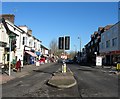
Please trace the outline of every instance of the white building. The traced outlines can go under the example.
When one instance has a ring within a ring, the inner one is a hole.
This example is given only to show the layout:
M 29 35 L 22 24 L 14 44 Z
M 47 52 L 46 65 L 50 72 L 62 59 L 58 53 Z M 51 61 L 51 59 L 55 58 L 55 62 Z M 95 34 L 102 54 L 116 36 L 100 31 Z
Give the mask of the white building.
M 115 62 L 120 60 L 120 22 L 117 23 L 111 27 L 111 28 L 106 31 L 104 31 L 101 35 L 100 49 L 100 53 L 103 57 L 105 65 L 106 64 L 113 64 Z
M 41 46 L 41 54 L 45 56 L 49 54 L 49 49 L 42 45 Z
M 37 39 L 33 36 L 32 35 L 32 30 L 28 29 L 28 27 L 26 26 L 19 27 L 14 24 L 14 15 L 10 15 L 9 14 L 5 15 L 5 17 L 7 19 L 1 18 L 0 21 L 0 63 L 5 64 L 7 64 L 10 60 L 10 63 L 12 63 L 14 59 L 15 61 L 16 59 L 18 60 L 20 59 L 23 67 L 23 63 L 28 62 L 30 63 L 31 58 L 35 57 L 34 58 L 34 59 L 39 58 L 40 58 L 41 46 L 41 41 Z M 16 39 L 16 49 L 12 51 L 10 51 L 10 37 L 11 34 L 14 35 L 14 39 Z M 9 53 L 10 52 L 10 55 Z
M 21 48 L 20 44 L 18 42 L 20 42 L 20 41 L 19 37 L 22 32 L 23 34 L 23 31 L 11 22 L 8 20 L 3 19 L 5 18 L 1 18 L 1 22 L 0 23 L 1 23 L 0 36 L 1 37 L 0 40 L 5 46 L 2 47 L 1 49 L 2 49 L 0 53 L 1 58 L 0 56 L 0 62 L 4 64 L 7 64 L 10 60 L 10 63 L 14 61 L 13 60 L 17 59 L 16 58 L 16 51 L 18 48 Z M 10 51 L 10 46 L 13 44 L 10 45 L 10 41 L 12 43 L 12 39 L 17 39 L 17 47 L 16 50 L 13 51 Z
M 37 60 L 35 59 L 40 59 L 40 50 L 41 52 L 40 48 L 41 50 L 40 46 L 41 48 L 40 44 L 41 46 L 41 41 L 37 39 L 33 36 L 32 35 L 32 30 L 28 29 L 28 27 L 26 26 L 20 26 L 18 27 L 25 31 L 25 34 L 23 34 L 22 44 L 24 48 L 24 56 L 23 61 L 24 59 L 24 64 L 35 64 L 33 63 Z
M 5 28 L 2 22 L 2 19 L 0 19 L 0 63 L 3 63 L 4 65 L 4 59 L 6 59 L 5 51 L 5 47 L 8 46 L 9 46 L 9 37 Z

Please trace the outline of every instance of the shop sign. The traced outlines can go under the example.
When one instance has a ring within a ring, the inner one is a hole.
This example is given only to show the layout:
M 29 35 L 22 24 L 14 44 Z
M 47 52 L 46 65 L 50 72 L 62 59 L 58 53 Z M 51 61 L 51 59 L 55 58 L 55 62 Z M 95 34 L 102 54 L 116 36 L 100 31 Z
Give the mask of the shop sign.
M 30 52 L 31 48 L 27 47 L 25 47 L 25 50 L 29 50 Z
M 16 54 L 17 55 L 23 55 L 23 50 L 21 49 L 17 49 Z

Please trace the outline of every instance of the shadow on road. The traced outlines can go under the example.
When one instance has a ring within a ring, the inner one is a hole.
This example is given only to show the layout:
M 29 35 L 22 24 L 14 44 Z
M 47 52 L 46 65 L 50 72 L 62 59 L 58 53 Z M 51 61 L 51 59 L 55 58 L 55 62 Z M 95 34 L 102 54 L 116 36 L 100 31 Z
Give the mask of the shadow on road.
M 94 70 L 86 69 L 79 69 L 77 70 L 86 71 L 92 71 Z
M 54 72 L 50 72 L 39 70 L 32 70 L 35 72 L 39 72 L 43 73 L 52 74 L 52 76 Z

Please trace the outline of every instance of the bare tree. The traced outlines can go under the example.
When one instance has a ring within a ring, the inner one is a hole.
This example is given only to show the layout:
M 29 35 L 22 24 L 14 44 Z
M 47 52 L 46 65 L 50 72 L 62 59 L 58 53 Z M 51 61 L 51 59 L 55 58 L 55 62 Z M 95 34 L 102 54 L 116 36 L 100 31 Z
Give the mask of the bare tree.
M 72 58 L 73 59 L 75 55 L 75 52 L 74 51 L 70 51 L 69 54 L 69 58 Z
M 58 50 L 58 46 L 57 41 L 58 40 L 54 39 L 50 42 L 49 46 L 51 51 L 51 54 L 56 54 Z

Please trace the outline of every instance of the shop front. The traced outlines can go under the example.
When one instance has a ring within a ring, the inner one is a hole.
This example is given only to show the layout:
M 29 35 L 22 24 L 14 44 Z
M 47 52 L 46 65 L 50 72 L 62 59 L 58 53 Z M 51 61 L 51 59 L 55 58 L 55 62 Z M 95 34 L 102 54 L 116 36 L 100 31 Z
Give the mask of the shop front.
M 115 65 L 116 67 L 116 63 L 120 62 L 120 51 L 119 50 L 117 51 L 112 51 L 105 53 L 101 53 L 101 56 L 103 56 L 103 64 L 106 65 L 113 65 L 114 66 Z
M 37 55 L 34 53 L 30 51 L 25 51 L 24 54 L 24 63 L 25 65 L 34 64 L 36 60 Z

